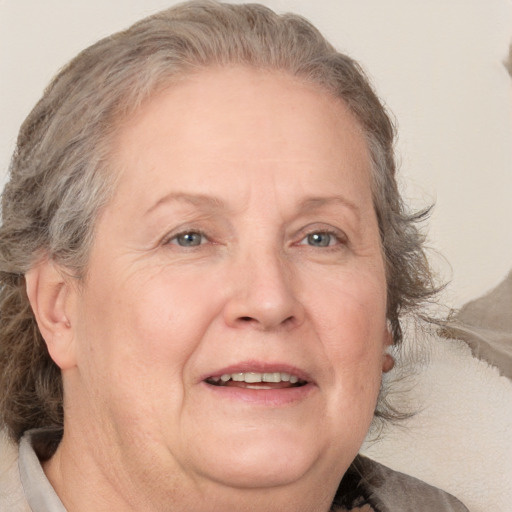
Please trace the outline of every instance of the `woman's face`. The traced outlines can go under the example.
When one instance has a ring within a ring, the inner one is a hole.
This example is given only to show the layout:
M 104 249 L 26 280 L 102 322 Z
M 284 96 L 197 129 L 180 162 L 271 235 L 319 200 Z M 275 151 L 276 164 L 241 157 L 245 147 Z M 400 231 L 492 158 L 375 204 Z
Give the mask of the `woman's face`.
M 69 433 L 87 418 L 87 430 L 81 434 L 94 440 L 98 459 L 149 482 L 181 482 L 255 488 L 284 486 L 329 474 L 339 479 L 358 451 L 372 419 L 381 380 L 383 357 L 389 338 L 386 328 L 386 282 L 377 221 L 372 202 L 369 152 L 359 126 L 344 104 L 322 91 L 283 74 L 241 68 L 209 69 L 156 95 L 122 126 L 112 157 L 121 174 L 114 198 L 100 214 L 83 289 L 75 294 L 72 317 L 77 370 L 64 373 Z

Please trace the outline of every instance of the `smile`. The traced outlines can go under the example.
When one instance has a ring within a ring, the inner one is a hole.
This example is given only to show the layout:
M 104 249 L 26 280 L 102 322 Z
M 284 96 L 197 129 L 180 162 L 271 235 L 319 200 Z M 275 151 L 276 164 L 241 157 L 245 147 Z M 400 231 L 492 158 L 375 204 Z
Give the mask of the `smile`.
M 306 381 L 301 379 L 297 376 L 290 373 L 282 372 L 267 372 L 263 373 L 255 372 L 238 372 L 234 373 L 227 373 L 220 376 L 208 378 L 204 380 L 209 384 L 217 386 L 242 387 L 248 389 L 280 389 L 300 387 L 306 385 Z

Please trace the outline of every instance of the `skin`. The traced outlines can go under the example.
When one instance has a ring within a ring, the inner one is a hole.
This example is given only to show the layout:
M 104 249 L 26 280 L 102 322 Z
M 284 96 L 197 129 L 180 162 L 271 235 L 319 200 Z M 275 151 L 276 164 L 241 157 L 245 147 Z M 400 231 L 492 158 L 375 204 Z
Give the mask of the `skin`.
M 340 479 L 359 450 L 372 419 L 390 338 L 386 325 L 386 282 L 377 221 L 372 203 L 369 154 L 361 129 L 344 104 L 325 92 L 282 73 L 233 67 L 205 70 L 153 97 L 122 125 L 112 157 L 120 170 L 117 192 L 99 217 L 85 280 L 78 285 L 47 260 L 27 274 L 29 295 L 51 355 L 63 371 L 65 395 L 65 425 L 63 442 L 43 468 L 68 510 L 221 511 L 227 510 L 276 511 L 328 511 Z M 308 383 L 300 388 L 258 390 L 212 386 L 204 380 L 227 370 L 284 371 L 297 374 Z M 197 245 L 179 245 L 192 239 Z

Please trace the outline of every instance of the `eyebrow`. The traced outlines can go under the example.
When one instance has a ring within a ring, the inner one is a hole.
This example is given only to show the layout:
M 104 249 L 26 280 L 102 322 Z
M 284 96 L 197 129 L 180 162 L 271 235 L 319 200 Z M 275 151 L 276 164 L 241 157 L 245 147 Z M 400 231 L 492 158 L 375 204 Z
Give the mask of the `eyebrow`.
M 179 192 L 172 192 L 162 197 L 145 212 L 145 216 L 149 215 L 163 204 L 170 203 L 176 201 L 211 210 L 226 210 L 227 208 L 224 202 L 219 198 L 212 196 L 201 194 L 194 194 Z M 341 196 L 322 196 L 318 197 L 309 197 L 302 200 L 297 209 L 298 212 L 307 212 L 316 210 L 329 205 L 340 205 L 350 210 L 359 218 L 360 216 L 360 208 L 353 202 L 348 199 Z
M 224 202 L 218 198 L 201 194 L 191 194 L 179 192 L 172 192 L 162 197 L 145 212 L 145 216 L 150 214 L 164 204 L 174 202 L 174 201 L 186 203 L 194 206 L 198 206 L 213 210 L 226 209 Z
M 317 197 L 310 197 L 303 200 L 300 204 L 299 211 L 310 211 L 318 209 L 322 207 L 332 205 L 330 204 L 344 206 L 350 210 L 359 218 L 361 214 L 360 208 L 353 202 L 346 198 L 341 196 L 337 196 Z

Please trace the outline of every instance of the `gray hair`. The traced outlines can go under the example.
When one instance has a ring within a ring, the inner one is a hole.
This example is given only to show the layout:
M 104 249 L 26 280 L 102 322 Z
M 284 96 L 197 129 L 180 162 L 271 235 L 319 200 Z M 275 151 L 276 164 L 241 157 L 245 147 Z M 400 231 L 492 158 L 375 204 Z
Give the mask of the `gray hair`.
M 176 6 L 140 21 L 127 30 L 102 40 L 82 52 L 57 75 L 22 126 L 10 169 L 10 178 L 2 198 L 3 225 L 0 229 L 0 414 L 12 437 L 17 440 L 26 429 L 42 426 L 63 426 L 61 372 L 50 358 L 27 299 L 24 275 L 42 255 L 56 260 L 79 280 L 84 274 L 97 216 L 112 195 L 116 181 L 115 158 L 110 158 L 111 142 L 122 122 L 158 90 L 203 68 L 211 66 L 245 65 L 258 69 L 280 70 L 322 88 L 329 94 L 342 99 L 358 120 L 365 134 L 373 163 L 373 195 L 386 265 L 388 290 L 387 315 L 395 344 L 402 340 L 400 318 L 403 313 L 415 311 L 436 292 L 422 245 L 424 240 L 415 223 L 426 214 L 409 215 L 404 208 L 395 180 L 394 127 L 361 68 L 354 60 L 336 51 L 307 20 L 292 14 L 279 15 L 258 4 L 236 5 L 199 0 Z M 376 415 L 390 418 L 393 413 L 382 398 Z

